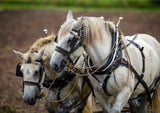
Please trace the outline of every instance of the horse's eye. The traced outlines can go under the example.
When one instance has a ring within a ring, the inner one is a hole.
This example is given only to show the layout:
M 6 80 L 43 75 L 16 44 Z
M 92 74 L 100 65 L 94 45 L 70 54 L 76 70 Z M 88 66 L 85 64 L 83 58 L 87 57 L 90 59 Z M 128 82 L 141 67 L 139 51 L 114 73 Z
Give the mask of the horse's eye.
M 38 73 L 38 71 L 35 71 L 36 76 Z
M 71 42 L 72 42 L 72 38 L 68 40 L 69 45 Z

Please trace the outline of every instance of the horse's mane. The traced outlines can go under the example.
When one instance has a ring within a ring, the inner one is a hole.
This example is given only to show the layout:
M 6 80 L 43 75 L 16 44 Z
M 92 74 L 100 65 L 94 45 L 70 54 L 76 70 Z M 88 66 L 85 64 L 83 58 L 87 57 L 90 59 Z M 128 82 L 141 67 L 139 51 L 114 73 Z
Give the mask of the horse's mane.
M 60 38 L 67 34 L 69 32 L 70 32 L 73 27 L 74 19 L 72 19 L 67 21 L 62 25 L 61 26 L 61 27 L 58 33 L 58 37 Z
M 85 42 L 86 40 L 86 45 L 87 45 L 93 41 L 94 40 L 98 40 L 103 41 L 103 38 L 104 36 L 107 37 L 107 35 L 111 35 L 111 30 L 113 29 L 115 32 L 115 26 L 113 22 L 109 21 L 105 21 L 101 18 L 97 18 L 93 17 L 92 18 L 86 17 L 88 18 L 84 19 L 84 22 L 83 20 L 85 27 L 86 25 L 86 38 Z
M 23 58 L 24 61 L 28 63 L 30 63 L 35 60 L 35 54 L 33 53 L 37 52 L 36 53 L 45 45 L 50 43 L 54 41 L 55 37 L 55 35 L 53 34 L 49 35 L 48 37 L 42 38 L 39 39 L 35 41 L 28 51 L 27 53 L 26 51 L 26 55 L 25 58 Z
M 106 33 L 107 31 L 107 34 L 111 34 L 111 30 L 114 30 L 115 32 L 115 27 L 116 29 L 114 22 L 110 21 L 105 21 L 101 18 L 97 17 L 83 17 L 83 23 L 85 28 L 86 34 L 85 42 L 87 46 L 91 41 L 92 43 L 92 40 L 97 40 L 97 38 L 101 40 L 102 42 L 102 38 Z M 73 27 L 73 26 L 75 22 L 75 21 L 76 20 L 72 19 L 67 21 L 61 26 L 61 29 L 59 31 L 59 38 L 63 37 L 65 35 L 69 32 L 70 32 Z M 81 18 L 76 18 L 79 19 Z
M 52 34 L 47 37 L 38 39 L 37 41 L 33 43 L 33 44 L 30 48 L 31 51 L 37 51 L 42 47 L 45 45 L 50 43 L 53 42 L 54 38 L 55 40 L 55 36 L 56 35 Z

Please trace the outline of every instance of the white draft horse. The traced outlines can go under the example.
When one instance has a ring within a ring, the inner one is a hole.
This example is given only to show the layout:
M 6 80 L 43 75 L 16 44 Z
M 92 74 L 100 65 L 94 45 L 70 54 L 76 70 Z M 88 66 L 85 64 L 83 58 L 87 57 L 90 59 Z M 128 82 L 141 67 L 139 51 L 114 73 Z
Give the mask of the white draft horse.
M 145 34 L 139 34 L 131 36 L 123 36 L 122 32 L 119 31 L 118 26 L 115 25 L 114 22 L 108 21 L 104 21 L 103 18 L 93 17 L 81 17 L 74 19 L 71 11 L 68 12 L 67 19 L 61 27 L 58 33 L 58 43 L 54 52 L 51 59 L 50 64 L 55 71 L 60 72 L 64 69 L 64 63 L 69 62 L 68 58 L 69 59 L 75 59 L 79 56 L 85 51 L 90 58 L 88 58 L 88 64 L 90 68 L 86 68 L 93 76 L 89 76 L 95 95 L 102 107 L 104 112 L 111 113 L 120 113 L 122 109 L 129 100 L 131 112 L 138 113 L 146 113 L 148 105 L 152 106 L 153 102 L 154 113 L 160 113 L 160 89 L 156 88 L 156 84 L 160 75 L 160 43 L 153 37 L 149 35 Z M 139 107 L 133 104 L 136 102 L 129 99 L 131 99 L 139 97 L 143 98 L 140 101 L 141 103 Z M 115 101 L 112 107 L 111 106 L 109 100 L 110 95 L 115 97 Z M 149 110 L 153 113 L 153 108 Z M 153 92 L 153 89 L 153 88 L 157 90 Z M 150 102 L 152 98 L 152 103 Z
M 41 92 L 42 84 L 47 87 L 50 87 L 52 80 L 54 80 L 56 76 L 57 78 L 49 91 L 47 95 L 46 106 L 47 109 L 49 113 L 69 113 L 70 110 L 74 108 L 76 113 L 83 113 L 91 113 L 92 111 L 92 102 L 91 98 L 87 100 L 90 91 L 86 82 L 82 77 L 75 76 L 72 72 L 72 74 L 68 72 L 56 73 L 51 68 L 49 64 L 50 59 L 53 52 L 55 48 L 56 44 L 54 41 L 55 37 L 54 35 L 50 35 L 49 37 L 43 38 L 38 39 L 30 48 L 26 53 L 22 53 L 14 50 L 12 51 L 23 60 L 17 66 L 17 73 L 16 71 L 17 76 L 19 76 L 23 77 L 23 91 L 24 89 L 23 100 L 24 102 L 30 105 L 34 105 L 38 96 Z M 63 100 L 59 102 L 54 102 L 60 100 L 62 99 L 64 99 Z M 67 76 L 71 78 L 66 78 Z M 87 101 L 87 106 L 86 104 Z

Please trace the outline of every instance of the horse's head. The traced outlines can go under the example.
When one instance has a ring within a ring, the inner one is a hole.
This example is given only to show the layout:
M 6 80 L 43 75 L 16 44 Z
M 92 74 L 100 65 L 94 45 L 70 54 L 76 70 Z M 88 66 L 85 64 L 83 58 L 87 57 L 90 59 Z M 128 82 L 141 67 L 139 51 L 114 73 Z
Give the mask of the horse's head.
M 23 96 L 23 100 L 26 104 L 33 105 L 35 104 L 37 98 L 39 93 L 40 93 L 40 89 L 45 77 L 44 72 L 43 64 L 40 61 L 42 56 L 44 52 L 44 48 L 39 51 L 28 51 L 27 53 L 23 53 L 13 50 L 14 53 L 19 56 L 22 60 L 22 62 L 17 65 L 16 74 L 18 76 L 24 77 L 23 78 L 23 88 L 24 92 Z
M 75 63 L 74 62 L 79 56 L 83 54 L 84 50 L 83 48 L 84 44 L 82 43 L 84 43 L 83 38 L 84 40 L 84 31 L 83 27 L 85 27 L 82 25 L 83 17 L 78 18 L 77 20 L 73 19 L 73 16 L 71 11 L 70 10 L 67 16 L 66 22 L 61 26 L 61 28 L 58 33 L 58 45 L 57 45 L 50 61 L 50 65 L 54 71 L 61 72 L 65 67 L 65 63 L 66 65 L 69 60 L 71 63 Z
M 106 56 L 104 54 L 108 55 L 112 47 L 112 43 L 116 42 L 111 40 L 115 40 L 116 34 L 115 29 L 116 31 L 116 27 L 114 23 L 109 21 L 104 21 L 102 17 L 80 17 L 76 19 L 73 19 L 73 15 L 72 15 L 71 11 L 69 11 L 66 21 L 61 27 L 58 33 L 58 45 L 57 45 L 50 61 L 50 65 L 54 71 L 61 72 L 64 68 L 68 61 L 71 62 L 73 61 L 81 55 L 84 51 L 85 50 L 88 56 L 92 58 L 90 59 L 94 59 L 93 62 L 95 63 L 100 61 L 106 58 Z

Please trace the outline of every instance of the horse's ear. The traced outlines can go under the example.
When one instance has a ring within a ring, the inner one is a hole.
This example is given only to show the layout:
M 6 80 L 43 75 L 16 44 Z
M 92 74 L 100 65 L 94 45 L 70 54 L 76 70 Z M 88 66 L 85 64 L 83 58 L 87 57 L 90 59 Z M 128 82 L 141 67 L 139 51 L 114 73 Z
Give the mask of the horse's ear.
M 44 53 L 44 51 L 46 47 L 45 45 L 38 53 L 35 59 L 36 60 L 40 60 Z
M 23 53 L 19 52 L 15 50 L 12 50 L 17 56 L 23 59 L 23 55 L 24 57 Z
M 84 16 L 81 16 L 79 22 L 80 27 L 82 25 L 83 17 Z
M 68 11 L 70 12 L 68 12 L 66 21 L 71 20 L 69 19 L 73 19 L 73 15 L 71 10 Z
M 82 26 L 83 17 L 82 15 L 79 19 L 78 17 L 78 20 L 75 24 L 73 28 L 77 30 Z

